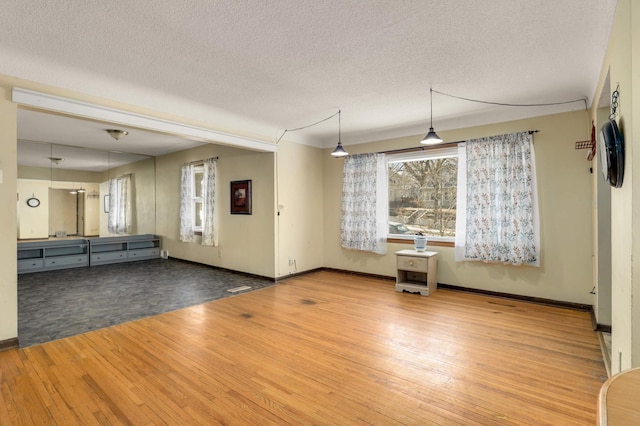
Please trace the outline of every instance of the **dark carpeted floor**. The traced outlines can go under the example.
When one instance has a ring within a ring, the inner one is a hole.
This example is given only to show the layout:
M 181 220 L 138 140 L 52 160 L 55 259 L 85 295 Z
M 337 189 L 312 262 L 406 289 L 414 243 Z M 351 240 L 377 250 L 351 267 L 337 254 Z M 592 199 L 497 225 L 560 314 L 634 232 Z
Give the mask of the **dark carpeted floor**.
M 24 274 L 18 276 L 18 334 L 20 346 L 25 347 L 186 307 L 273 285 L 273 280 L 217 269 L 209 266 L 172 259 L 157 259 L 144 261 Z M 247 285 L 252 288 L 233 293 L 226 291 Z

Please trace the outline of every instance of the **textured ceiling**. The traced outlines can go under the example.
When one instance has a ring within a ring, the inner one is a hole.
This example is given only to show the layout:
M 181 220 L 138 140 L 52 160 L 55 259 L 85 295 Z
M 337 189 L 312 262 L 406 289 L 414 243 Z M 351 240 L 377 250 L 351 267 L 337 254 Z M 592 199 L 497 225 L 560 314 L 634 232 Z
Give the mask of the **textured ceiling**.
M 510 103 L 556 102 L 593 96 L 605 53 L 616 2 L 612 0 L 213 0 L 65 1 L 25 0 L 3 2 L 0 24 L 0 73 L 201 121 L 210 127 L 273 141 L 286 129 L 316 122 L 342 109 L 342 139 L 345 145 L 395 136 L 425 133 L 429 126 L 429 84 L 436 90 L 471 98 Z M 434 94 L 433 126 L 442 130 L 584 108 L 580 103 L 562 106 L 521 108 L 493 106 L 462 101 Z M 336 141 L 337 120 L 330 120 L 312 128 L 287 135 L 287 139 L 329 147 Z

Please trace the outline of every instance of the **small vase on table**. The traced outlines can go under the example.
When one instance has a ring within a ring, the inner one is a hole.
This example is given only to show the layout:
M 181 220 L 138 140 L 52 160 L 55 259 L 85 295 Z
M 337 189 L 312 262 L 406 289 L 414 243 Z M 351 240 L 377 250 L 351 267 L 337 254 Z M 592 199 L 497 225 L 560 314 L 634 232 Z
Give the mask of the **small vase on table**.
M 415 250 L 419 252 L 423 252 L 426 251 L 427 241 L 427 236 L 421 233 L 417 233 L 414 237 L 414 244 Z

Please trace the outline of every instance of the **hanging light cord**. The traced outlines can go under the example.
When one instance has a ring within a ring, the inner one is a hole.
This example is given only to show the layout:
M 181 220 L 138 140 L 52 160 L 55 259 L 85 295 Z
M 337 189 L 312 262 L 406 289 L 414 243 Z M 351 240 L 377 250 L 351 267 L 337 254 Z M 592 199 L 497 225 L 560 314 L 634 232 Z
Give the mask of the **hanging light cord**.
M 486 104 L 503 106 L 520 107 L 526 107 L 549 106 L 566 104 L 578 102 L 583 102 L 585 105 L 585 110 L 588 109 L 587 98 L 576 99 L 574 100 L 557 102 L 547 103 L 518 104 L 496 102 L 473 99 L 454 95 L 446 93 L 436 90 L 430 88 L 431 91 L 438 94 L 449 97 L 467 101 Z
M 302 130 L 307 128 L 312 127 L 328 120 L 340 114 L 340 109 L 339 111 L 330 116 L 323 119 L 314 123 L 300 127 L 291 129 L 285 129 L 281 136 L 275 141 L 277 145 L 287 132 Z
M 433 89 L 430 86 L 430 92 L 457 99 L 478 103 L 502 106 L 519 107 L 527 107 L 548 106 L 568 104 L 578 102 L 583 102 L 585 106 L 585 110 L 588 109 L 588 98 L 584 98 L 566 101 L 547 103 L 516 104 L 512 103 L 507 103 L 488 101 L 475 99 L 454 95 Z M 285 129 L 283 133 L 275 140 L 277 145 L 287 132 L 302 130 L 315 126 L 332 118 L 341 113 L 340 109 L 339 111 L 323 119 L 308 125 L 290 129 Z M 432 124 L 432 116 L 433 112 L 432 103 L 432 95 L 431 98 L 431 126 Z M 340 134 L 339 139 L 340 141 Z
M 431 86 L 430 87 L 430 127 L 432 130 L 433 126 L 433 95 L 432 97 L 433 90 Z

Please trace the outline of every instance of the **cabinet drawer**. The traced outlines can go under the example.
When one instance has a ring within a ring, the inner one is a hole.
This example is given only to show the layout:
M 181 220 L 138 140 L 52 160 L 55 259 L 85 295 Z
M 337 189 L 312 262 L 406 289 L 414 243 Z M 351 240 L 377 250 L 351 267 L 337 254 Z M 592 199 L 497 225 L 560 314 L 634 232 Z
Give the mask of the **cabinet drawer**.
M 428 266 L 428 258 L 419 257 L 401 256 L 397 256 L 397 269 L 402 270 L 408 271 L 412 271 L 427 272 Z
M 112 261 L 122 259 L 127 259 L 127 251 L 117 251 L 115 252 L 92 253 L 91 258 L 91 263 L 97 262 Z
M 45 258 L 45 267 L 61 266 L 74 265 L 88 264 L 88 255 L 78 255 L 76 256 L 65 256 L 51 257 Z
M 40 258 L 38 259 L 28 259 L 18 260 L 17 266 L 19 272 L 41 268 L 44 266 L 44 259 Z
M 159 248 L 146 248 L 148 249 L 143 249 L 129 250 L 128 257 L 131 258 L 137 258 L 158 257 L 159 255 Z

